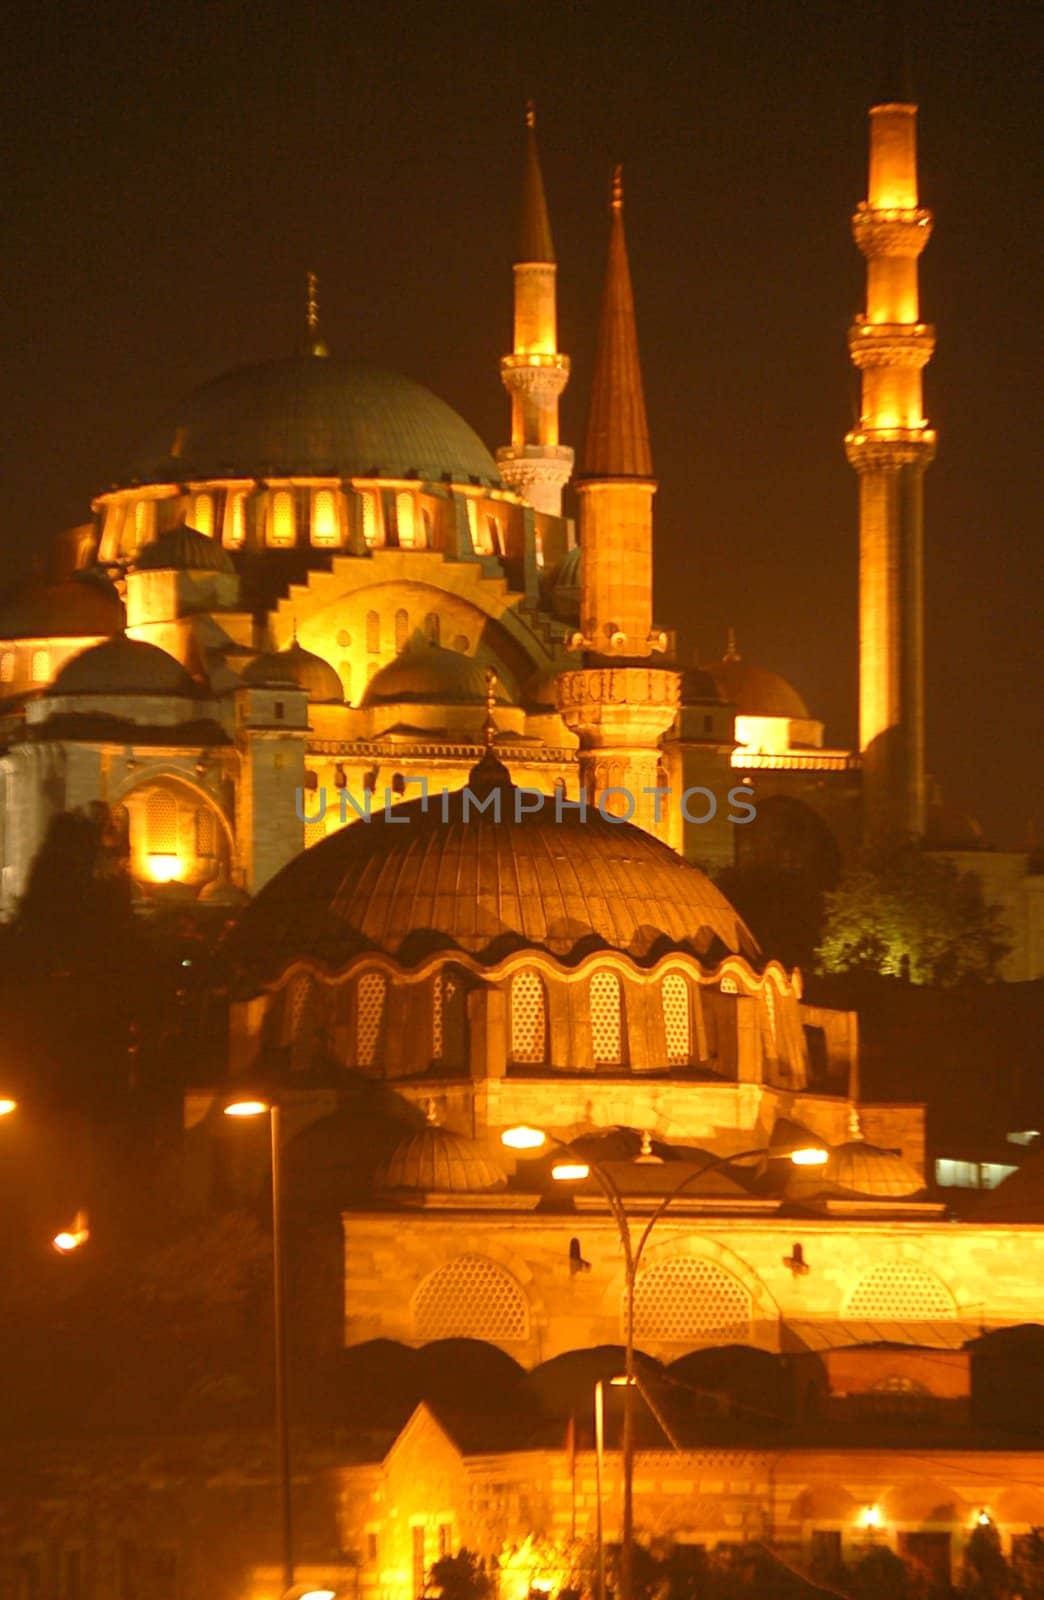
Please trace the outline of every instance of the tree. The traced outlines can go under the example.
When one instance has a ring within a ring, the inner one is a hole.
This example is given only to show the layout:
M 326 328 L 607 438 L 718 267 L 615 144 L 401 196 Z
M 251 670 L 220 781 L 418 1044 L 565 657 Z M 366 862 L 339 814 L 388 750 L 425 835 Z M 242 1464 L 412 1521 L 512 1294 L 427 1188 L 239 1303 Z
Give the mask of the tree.
M 455 1555 L 443 1556 L 434 1563 L 430 1570 L 427 1588 L 429 1594 L 438 1593 L 442 1600 L 486 1600 L 492 1590 L 492 1584 L 479 1555 L 462 1547 Z
M 1011 1571 L 1001 1549 L 1000 1537 L 995 1526 L 991 1522 L 973 1529 L 965 1549 L 965 1561 L 967 1572 L 966 1591 L 977 1600 L 1007 1600 L 1012 1592 Z
M 824 929 L 817 953 L 819 969 L 827 973 L 869 972 L 906 979 L 913 983 L 949 986 L 971 978 L 991 979 L 1007 949 L 997 907 L 985 905 L 979 880 L 973 874 L 961 874 L 952 863 L 923 852 L 916 844 L 904 844 L 872 853 L 844 874 L 837 888 L 827 893 Z
M 868 1550 L 850 1571 L 848 1589 L 854 1600 L 907 1600 L 908 1593 L 907 1574 L 904 1562 L 884 1545 L 877 1545 Z
M 1013 1561 L 1018 1584 L 1018 1591 L 1025 1600 L 1044 1600 L 1044 1528 L 1033 1528 L 1020 1542 L 1018 1552 Z

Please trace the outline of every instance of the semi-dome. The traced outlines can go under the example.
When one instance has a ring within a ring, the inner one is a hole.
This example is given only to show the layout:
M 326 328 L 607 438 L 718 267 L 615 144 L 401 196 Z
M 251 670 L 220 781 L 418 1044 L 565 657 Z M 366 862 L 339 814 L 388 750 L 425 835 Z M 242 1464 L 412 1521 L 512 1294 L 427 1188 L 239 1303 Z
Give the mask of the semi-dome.
M 164 650 L 152 644 L 132 639 L 122 633 L 78 653 L 66 662 L 56 676 L 48 694 L 58 696 L 108 694 L 119 695 L 197 695 L 197 685 L 182 665 Z
M 182 522 L 178 526 L 162 533 L 139 552 L 136 561 L 137 570 L 168 570 L 213 571 L 235 574 L 235 566 L 229 554 L 217 540 Z
M 407 649 L 375 674 L 363 696 L 363 704 L 369 706 L 401 703 L 434 704 L 484 704 L 487 698 L 486 669 L 471 656 L 428 643 Z M 496 702 L 509 705 L 509 698 L 498 677 L 494 687 Z
M 496 960 L 511 949 L 535 946 L 569 962 L 596 948 L 611 948 L 644 960 L 671 946 L 717 962 L 728 951 L 758 959 L 758 946 L 736 911 L 705 874 L 641 829 L 547 797 L 539 810 L 518 810 L 516 792 L 505 769 L 488 754 L 470 776 L 468 788 L 431 801 L 421 797 L 344 826 L 294 859 L 261 890 L 233 932 L 230 953 L 248 975 L 259 979 L 306 955 L 334 970 L 363 949 L 382 950 L 408 964 L 438 949 L 459 949 L 481 960 Z
M 459 1193 L 485 1193 L 504 1187 L 507 1180 L 506 1172 L 477 1142 L 457 1132 L 430 1123 L 400 1144 L 378 1168 L 374 1179 L 376 1188 L 393 1191 Z
M 473 429 L 451 407 L 426 388 L 406 378 L 354 361 L 306 355 L 238 369 L 193 392 L 152 432 L 132 458 L 121 481 L 122 485 L 236 477 L 256 478 L 306 476 L 402 478 L 502 485 L 494 460 Z
M 65 581 L 52 584 L 29 583 L 0 613 L 0 639 L 41 638 L 84 638 L 113 635 L 123 627 L 123 606 L 117 591 L 103 573 L 89 580 L 76 575 Z
M 305 691 L 312 702 L 342 704 L 344 700 L 343 684 L 337 671 L 322 657 L 303 648 L 295 638 L 289 646 L 279 651 L 265 651 L 253 660 L 242 674 L 242 682 L 253 687 L 295 687 Z

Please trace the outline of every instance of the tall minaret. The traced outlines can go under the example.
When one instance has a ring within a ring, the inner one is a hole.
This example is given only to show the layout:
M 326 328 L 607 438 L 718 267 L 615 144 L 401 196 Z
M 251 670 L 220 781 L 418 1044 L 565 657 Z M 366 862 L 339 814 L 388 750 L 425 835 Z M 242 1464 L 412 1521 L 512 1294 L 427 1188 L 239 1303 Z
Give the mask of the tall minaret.
M 918 259 L 931 233 L 932 214 L 917 204 L 916 111 L 904 84 L 891 79 L 887 96 L 870 109 L 869 196 L 852 218 L 855 241 L 867 260 L 867 310 L 852 325 L 849 338 L 851 360 L 862 373 L 860 422 L 846 438 L 846 453 L 860 480 L 860 742 L 863 758 L 865 836 L 923 834 L 925 817 L 923 597 L 923 474 L 935 454 L 935 436 L 923 415 L 922 370 L 934 352 L 935 330 L 919 320 Z
M 496 452 L 502 479 L 538 511 L 561 516 L 562 490 L 572 474 L 574 451 L 559 444 L 559 398 L 569 381 L 570 359 L 557 350 L 556 265 L 535 132 L 535 112 L 531 101 L 526 112 L 526 155 L 519 254 L 514 267 L 514 350 L 501 360 L 501 377 L 512 401 L 511 444 Z
M 581 784 L 589 799 L 597 801 L 609 788 L 621 791 L 606 801 L 605 811 L 624 816 L 662 837 L 669 831 L 666 805 L 649 792 L 658 787 L 660 740 L 676 717 L 680 695 L 680 674 L 650 664 L 650 658 L 666 649 L 667 636 L 654 630 L 652 617 L 653 473 L 637 338 L 633 293 L 624 231 L 622 175 L 617 167 L 612 182 L 609 253 L 582 473 L 578 483 L 581 562 L 580 634 L 574 642 L 583 652 L 584 668 L 563 673 L 558 680 L 559 708 L 566 724 L 580 739 Z

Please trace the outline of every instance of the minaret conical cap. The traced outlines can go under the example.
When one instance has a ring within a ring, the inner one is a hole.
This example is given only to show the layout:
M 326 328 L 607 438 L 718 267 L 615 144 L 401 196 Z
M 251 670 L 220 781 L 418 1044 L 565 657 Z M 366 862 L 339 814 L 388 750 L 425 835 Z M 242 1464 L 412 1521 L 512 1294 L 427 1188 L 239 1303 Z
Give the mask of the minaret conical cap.
M 528 101 L 526 113 L 526 153 L 523 183 L 521 228 L 518 262 L 523 263 L 539 263 L 554 264 L 555 258 L 550 223 L 535 132 L 535 113 L 533 102 Z
M 650 441 L 639 356 L 633 291 L 624 231 L 622 168 L 616 167 L 612 181 L 610 238 L 596 359 L 583 460 L 582 475 L 587 478 L 630 477 L 650 480 L 653 475 Z
M 882 48 L 880 60 L 880 78 L 874 104 L 913 104 L 912 72 L 908 22 L 904 0 L 883 0 L 882 31 Z

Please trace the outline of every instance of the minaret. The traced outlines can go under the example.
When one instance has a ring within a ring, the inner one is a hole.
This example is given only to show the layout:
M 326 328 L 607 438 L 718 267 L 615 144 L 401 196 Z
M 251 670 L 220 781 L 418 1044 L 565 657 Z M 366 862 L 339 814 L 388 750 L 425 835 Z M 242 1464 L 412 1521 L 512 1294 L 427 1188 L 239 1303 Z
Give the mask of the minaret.
M 918 259 L 931 234 L 932 213 L 919 206 L 916 153 L 916 111 L 904 84 L 892 78 L 887 95 L 870 109 L 869 195 L 853 216 L 854 239 L 868 262 L 866 313 L 856 318 L 849 335 L 850 358 L 862 374 L 860 422 L 845 439 L 847 456 L 860 478 L 860 743 L 863 759 L 865 836 L 922 835 L 925 816 L 923 606 L 923 474 L 935 454 L 935 436 L 923 415 L 922 370 L 934 352 L 935 330 L 919 319 Z
M 569 379 L 570 359 L 557 351 L 556 266 L 535 132 L 535 112 L 531 101 L 526 112 L 526 154 L 519 253 L 514 266 L 514 350 L 501 360 L 501 377 L 512 401 L 511 444 L 496 452 L 502 480 L 539 511 L 561 516 L 562 489 L 572 474 L 574 452 L 559 443 L 559 398 Z
M 612 182 L 608 262 L 582 472 L 578 482 L 581 561 L 580 633 L 573 644 L 583 651 L 584 668 L 564 673 L 558 680 L 559 708 L 566 724 L 580 739 L 581 785 L 589 800 L 597 801 L 609 789 L 620 791 L 605 802 L 607 813 L 624 816 L 664 838 L 668 830 L 667 802 L 658 803 L 651 791 L 659 787 L 660 740 L 676 717 L 680 695 L 680 675 L 650 664 L 650 657 L 667 649 L 667 636 L 654 631 L 652 619 L 652 561 L 654 480 L 638 348 L 633 293 L 624 231 L 622 175 L 617 167 Z
M 318 280 L 315 271 L 308 271 L 306 278 L 306 314 L 307 334 L 305 348 L 307 354 L 324 358 L 329 356 L 329 350 L 320 330 L 318 296 Z

